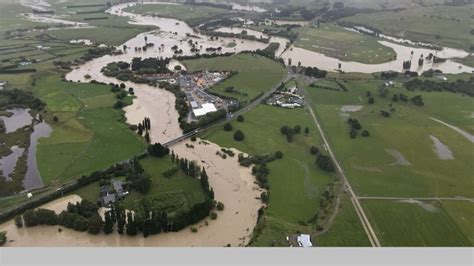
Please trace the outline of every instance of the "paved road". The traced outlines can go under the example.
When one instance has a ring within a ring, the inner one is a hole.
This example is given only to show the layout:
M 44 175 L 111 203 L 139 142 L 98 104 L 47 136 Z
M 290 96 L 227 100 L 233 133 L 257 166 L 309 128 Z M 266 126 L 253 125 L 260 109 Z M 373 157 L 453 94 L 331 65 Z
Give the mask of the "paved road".
M 336 167 L 338 175 L 340 176 L 343 182 L 343 186 L 345 187 L 345 191 L 348 192 L 351 201 L 362 224 L 372 246 L 377 247 L 381 246 L 376 234 L 367 217 L 363 209 L 360 204 L 359 199 L 356 195 L 351 186 L 342 168 L 336 158 L 328 142 L 317 118 L 313 110 L 309 105 L 309 99 L 307 96 L 307 107 L 318 129 L 323 140 L 325 146 Z
M 432 200 L 439 201 L 467 201 L 474 202 L 474 198 L 458 197 L 358 197 L 358 199 L 363 200 L 411 200 L 428 201 Z
M 250 111 L 256 107 L 265 99 L 277 91 L 281 83 L 285 83 L 298 75 L 290 73 L 287 67 L 287 73 L 283 79 L 270 89 L 247 105 L 243 108 L 233 113 L 231 117 L 229 116 L 224 120 L 219 122 L 213 123 L 209 125 L 199 128 L 191 132 L 182 135 L 163 144 L 163 146 L 170 147 L 186 139 L 203 132 L 217 124 L 224 122 L 229 122 L 235 119 L 240 115 L 242 115 Z

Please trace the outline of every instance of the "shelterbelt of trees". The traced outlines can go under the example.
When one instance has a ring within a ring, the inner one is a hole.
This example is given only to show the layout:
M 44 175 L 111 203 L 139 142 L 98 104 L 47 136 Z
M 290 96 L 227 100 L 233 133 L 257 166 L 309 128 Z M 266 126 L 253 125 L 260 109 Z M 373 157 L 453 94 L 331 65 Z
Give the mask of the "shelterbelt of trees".
M 73 230 L 93 234 L 112 234 L 116 224 L 117 234 L 124 234 L 132 236 L 142 233 L 144 237 L 165 232 L 175 232 L 181 230 L 187 226 L 198 222 L 211 214 L 213 208 L 223 209 L 223 204 L 217 205 L 214 199 L 214 192 L 208 181 L 208 176 L 204 168 L 200 168 L 196 162 L 185 159 L 172 154 L 171 159 L 175 166 L 190 177 L 199 179 L 205 195 L 205 200 L 190 206 L 171 209 L 168 205 L 164 206 L 158 195 L 145 198 L 137 209 L 127 210 L 118 202 L 112 204 L 110 210 L 106 211 L 103 219 L 98 212 L 98 204 L 85 200 L 75 203 L 69 203 L 67 209 L 58 214 L 51 210 L 43 209 L 28 209 L 22 214 L 15 216 L 15 223 L 17 227 L 31 227 L 39 225 L 60 225 Z M 111 178 L 118 175 L 126 175 L 126 182 L 128 190 L 135 190 L 143 194 L 147 194 L 152 181 L 145 175 L 138 158 L 136 157 L 130 161 L 114 168 L 106 174 L 93 174 L 88 177 L 83 177 L 80 182 L 82 185 L 98 178 Z M 169 149 L 159 144 L 154 144 L 148 146 L 148 153 L 139 157 L 153 156 L 161 158 L 169 155 Z

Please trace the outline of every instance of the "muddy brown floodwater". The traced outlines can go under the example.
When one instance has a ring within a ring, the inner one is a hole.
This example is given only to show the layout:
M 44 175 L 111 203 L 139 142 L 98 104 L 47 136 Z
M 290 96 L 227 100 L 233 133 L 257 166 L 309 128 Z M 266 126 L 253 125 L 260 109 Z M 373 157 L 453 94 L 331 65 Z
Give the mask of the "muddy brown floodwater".
M 59 231 L 60 226 L 40 226 L 17 229 L 12 220 L 0 225 L 0 231 L 7 231 L 8 241 L 6 246 L 25 246 L 29 247 L 38 246 L 56 247 L 61 246 L 166 246 L 170 247 L 197 246 L 212 246 L 217 247 L 229 245 L 236 246 L 245 246 L 249 241 L 254 227 L 256 223 L 258 210 L 262 205 L 259 198 L 261 191 L 255 183 L 250 168 L 240 167 L 237 161 L 237 155 L 239 151 L 234 150 L 236 154 L 235 158 L 229 157 L 225 159 L 215 154 L 222 149 L 217 145 L 199 140 L 195 142 L 183 142 L 173 147 L 174 152 L 179 155 L 198 162 L 201 166 L 205 167 L 209 177 L 209 181 L 215 192 L 216 200 L 223 202 L 225 206 L 224 211 L 217 211 L 219 217 L 215 220 L 206 219 L 192 226 L 199 229 L 196 233 L 191 232 L 189 227 L 177 232 L 160 234 L 145 238 L 141 235 L 133 237 L 120 235 L 116 233 L 108 235 L 91 235 L 85 232 L 78 232 L 63 228 Z M 53 210 L 59 213 L 67 207 L 67 203 L 81 201 L 80 197 L 76 195 L 70 195 L 46 204 L 41 207 Z M 195 146 L 189 149 L 186 144 Z

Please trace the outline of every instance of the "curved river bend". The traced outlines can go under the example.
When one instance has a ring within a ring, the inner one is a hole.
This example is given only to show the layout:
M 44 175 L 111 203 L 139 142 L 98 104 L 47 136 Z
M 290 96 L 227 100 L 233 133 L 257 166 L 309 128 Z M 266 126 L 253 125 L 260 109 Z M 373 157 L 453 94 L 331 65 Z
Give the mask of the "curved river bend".
M 146 238 L 140 237 L 126 237 L 115 234 L 94 236 L 69 230 L 58 231 L 56 227 L 41 226 L 27 229 L 16 229 L 12 220 L 0 226 L 0 230 L 8 230 L 8 238 L 13 241 L 6 244 L 8 246 L 224 246 L 228 244 L 235 246 L 242 246 L 247 244 L 257 220 L 257 211 L 262 205 L 258 198 L 261 192 L 255 184 L 250 169 L 239 166 L 236 158 L 223 159 L 215 154 L 222 149 L 216 144 L 198 141 L 191 143 L 196 147 L 192 149 L 186 147 L 187 142 L 177 144 L 173 149 L 179 156 L 194 160 L 207 169 L 210 183 L 214 189 L 217 200 L 222 201 L 226 207 L 216 221 L 208 221 L 208 226 L 203 222 L 193 226 L 199 229 L 197 233 L 192 233 L 188 228 L 176 233 L 162 234 Z M 73 70 L 66 75 L 66 79 L 77 82 L 88 82 L 92 79 L 106 83 L 122 83 L 114 78 L 106 77 L 100 72 L 103 66 L 116 61 L 130 61 L 135 57 L 173 57 L 172 46 L 176 45 L 183 50 L 183 55 L 191 55 L 190 46 L 186 43 L 190 39 L 199 43 L 201 50 L 210 47 L 223 47 L 222 52 L 230 52 L 251 51 L 265 48 L 266 44 L 254 41 L 229 38 L 220 38 L 216 41 L 207 36 L 197 33 L 185 23 L 174 19 L 138 15 L 123 11 L 132 4 L 120 4 L 110 8 L 107 12 L 120 16 L 128 17 L 132 24 L 157 26 L 160 30 L 140 34 L 126 42 L 127 52 L 113 56 L 107 55 L 90 61 Z M 131 106 L 125 108 L 127 123 L 134 124 L 142 121 L 145 116 L 150 117 L 153 126 L 150 135 L 152 142 L 166 142 L 182 134 L 177 120 L 178 114 L 174 107 L 175 96 L 170 92 L 144 84 L 126 82 L 126 86 L 135 88 L 136 98 Z M 397 53 L 399 59 L 385 64 L 371 65 L 349 62 L 342 62 L 342 70 L 346 71 L 371 73 L 386 70 L 401 71 L 402 61 L 407 59 L 414 50 L 413 58 L 418 58 L 421 53 L 427 55 L 435 50 L 411 48 L 385 41 L 379 41 L 384 45 L 392 47 Z M 314 66 L 327 70 L 336 70 L 340 60 L 299 48 L 293 47 L 284 51 L 287 41 L 283 38 L 272 38 L 271 42 L 280 42 L 280 49 L 277 54 L 285 59 L 292 58 L 295 63 L 299 61 L 306 66 Z M 446 73 L 469 72 L 473 69 L 449 61 L 438 65 L 425 65 L 424 68 L 437 68 Z M 54 201 L 44 206 L 59 211 L 65 208 L 68 202 L 74 202 L 81 199 L 75 195 Z M 141 47 L 145 45 L 145 35 L 149 43 L 156 44 L 145 51 L 135 51 L 133 47 Z M 446 57 L 462 57 L 468 55 L 460 54 L 446 54 Z M 234 48 L 228 48 L 228 43 L 238 43 Z M 90 79 L 86 79 L 84 75 L 91 75 Z M 414 69 L 414 71 L 421 71 L 424 69 Z

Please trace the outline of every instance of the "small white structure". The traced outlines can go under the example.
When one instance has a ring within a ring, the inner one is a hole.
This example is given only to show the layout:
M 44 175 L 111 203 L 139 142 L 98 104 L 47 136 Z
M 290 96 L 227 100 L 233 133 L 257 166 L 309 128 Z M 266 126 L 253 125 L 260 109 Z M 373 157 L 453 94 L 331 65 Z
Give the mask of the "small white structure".
M 32 193 L 28 193 L 27 196 L 28 199 L 33 197 L 33 194 Z
M 4 89 L 6 87 L 7 83 L 7 81 L 0 81 L 0 90 Z
M 313 246 L 311 242 L 310 235 L 304 234 L 302 234 L 297 237 L 297 242 L 300 247 L 311 247 Z
M 192 110 L 195 117 L 200 117 L 206 115 L 207 113 L 216 112 L 217 110 L 214 104 L 210 103 L 205 103 L 207 104 L 203 104 L 201 108 Z

